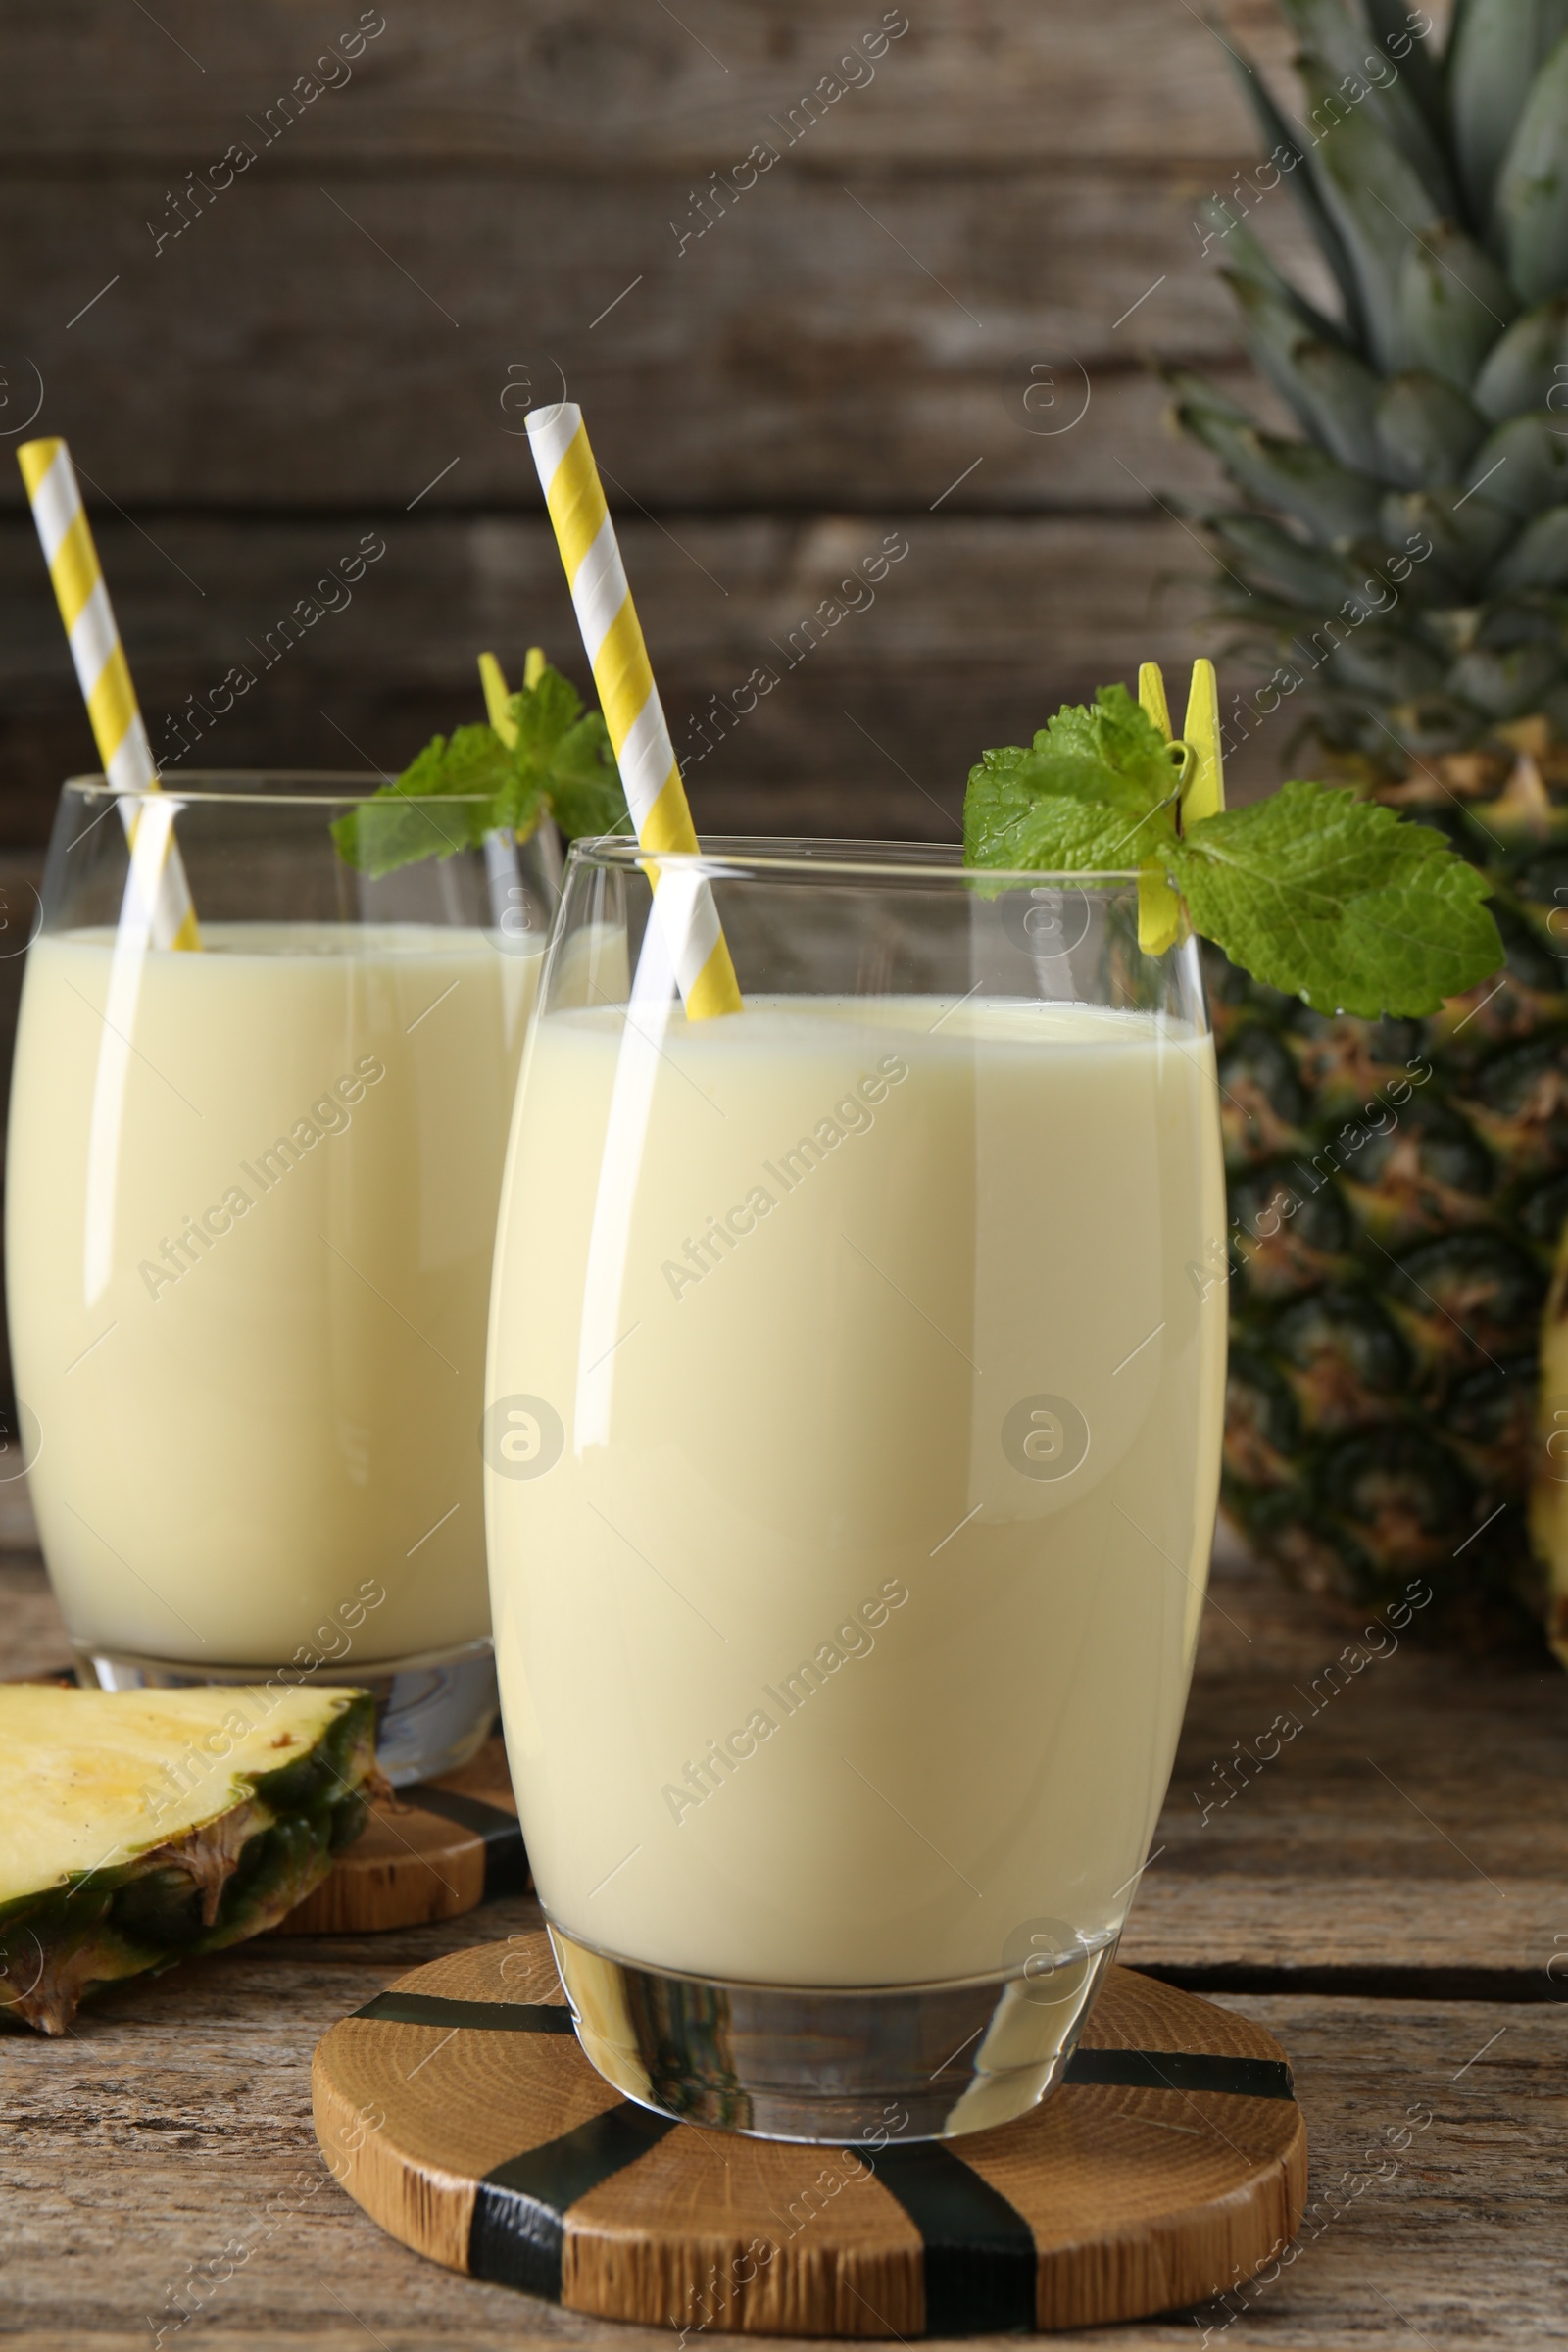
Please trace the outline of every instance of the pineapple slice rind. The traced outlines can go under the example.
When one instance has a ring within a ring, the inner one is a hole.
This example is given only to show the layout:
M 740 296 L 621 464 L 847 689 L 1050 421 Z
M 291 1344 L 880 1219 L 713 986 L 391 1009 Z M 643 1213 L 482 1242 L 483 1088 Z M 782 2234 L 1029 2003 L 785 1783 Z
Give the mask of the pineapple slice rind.
M 367 1708 L 363 1694 L 341 1688 L 307 1690 L 237 1687 L 110 1693 L 31 1684 L 0 1687 L 0 1915 L 90 1877 L 121 1872 L 140 1858 L 260 1796 L 269 1813 L 297 1804 L 304 1791 L 291 1788 L 276 1776 L 320 1778 L 319 1803 L 329 1792 L 330 1760 L 320 1757 L 321 1742 L 351 1708 Z

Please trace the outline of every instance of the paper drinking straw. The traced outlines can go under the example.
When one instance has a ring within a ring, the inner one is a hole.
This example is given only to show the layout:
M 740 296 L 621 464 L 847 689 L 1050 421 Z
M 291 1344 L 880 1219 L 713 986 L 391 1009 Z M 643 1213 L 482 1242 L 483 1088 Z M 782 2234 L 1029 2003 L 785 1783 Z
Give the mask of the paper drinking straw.
M 1223 809 L 1225 804 L 1216 672 L 1212 662 L 1200 658 L 1194 665 L 1182 739 L 1196 756 L 1180 797 L 1184 822 L 1191 822 Z M 1180 928 L 1180 900 L 1163 874 L 1152 866 L 1139 875 L 1139 945 L 1146 954 L 1159 954 L 1174 943 Z M 1145 662 L 1139 671 L 1139 702 L 1166 742 L 1173 740 L 1162 671 L 1156 663 Z
M 160 782 L 69 452 L 63 438 L 39 438 L 19 447 L 18 458 L 107 781 L 116 793 L 157 792 Z M 127 805 L 121 811 L 142 887 L 150 895 L 151 934 L 155 945 L 192 951 L 202 946 L 187 880 L 169 823 L 140 827 L 137 808 Z M 138 856 L 137 831 L 146 833 Z
M 647 851 L 696 854 L 698 843 L 681 778 L 580 411 L 575 405 L 563 403 L 527 416 L 528 435 L 639 843 Z M 692 1021 L 742 1010 L 742 998 L 707 878 L 656 873 L 660 913 L 688 1017 Z

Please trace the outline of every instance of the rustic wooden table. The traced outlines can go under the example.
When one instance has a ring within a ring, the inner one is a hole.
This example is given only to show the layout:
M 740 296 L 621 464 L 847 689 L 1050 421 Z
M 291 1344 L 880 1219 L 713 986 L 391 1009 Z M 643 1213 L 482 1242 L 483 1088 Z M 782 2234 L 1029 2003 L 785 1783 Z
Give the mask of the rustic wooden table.
M 1541 2345 L 1568 2341 L 1562 2133 L 1568 2115 L 1568 1686 L 1555 1671 L 1444 1659 L 1377 1627 L 1368 1637 L 1232 1560 L 1220 1563 L 1174 1781 L 1121 1956 L 1262 2021 L 1289 2048 L 1312 2139 L 1311 2202 L 1295 2261 L 1261 2283 L 1195 2311 L 1063 2340 L 1118 2349 L 1267 2339 L 1275 2347 Z M 438 1927 L 359 1937 L 270 1939 L 108 1995 L 85 2012 L 67 2041 L 0 2036 L 5 2210 L 0 2334 L 36 2352 L 220 2342 L 268 2352 L 511 2348 L 527 2343 L 668 2346 L 671 2335 L 598 2322 L 447 2274 L 388 2240 L 328 2178 L 316 2150 L 308 2100 L 311 2052 L 323 2029 L 420 1960 L 538 1924 L 537 1906 L 515 1898 Z M 0 1559 L 0 1672 L 36 1671 L 64 1655 L 60 1625 L 35 1559 Z

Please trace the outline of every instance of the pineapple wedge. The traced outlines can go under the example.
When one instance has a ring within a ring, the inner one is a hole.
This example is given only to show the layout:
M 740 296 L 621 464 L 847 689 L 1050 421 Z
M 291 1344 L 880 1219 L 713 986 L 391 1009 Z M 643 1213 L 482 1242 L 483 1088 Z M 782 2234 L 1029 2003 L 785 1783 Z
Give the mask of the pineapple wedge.
M 0 1687 L 0 2021 L 63 2034 L 83 1994 L 105 1984 L 235 1942 L 274 1925 L 327 1875 L 333 1854 L 359 1834 L 375 1785 L 373 1701 L 362 1690 L 233 1687 L 111 1692 L 21 1684 Z

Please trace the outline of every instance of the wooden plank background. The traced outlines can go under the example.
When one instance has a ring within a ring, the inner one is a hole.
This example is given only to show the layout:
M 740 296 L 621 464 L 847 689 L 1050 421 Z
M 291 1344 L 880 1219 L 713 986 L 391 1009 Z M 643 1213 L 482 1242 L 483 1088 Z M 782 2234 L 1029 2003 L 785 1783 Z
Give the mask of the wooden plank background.
M 699 722 L 889 530 L 910 548 L 877 592 L 691 771 L 699 821 L 712 827 L 951 837 L 969 761 L 1146 657 L 1189 658 L 1208 565 L 1158 503 L 1203 492 L 1204 468 L 1162 429 L 1160 367 L 1180 362 L 1244 385 L 1227 295 L 1193 224 L 1194 203 L 1255 153 L 1223 41 L 1184 0 L 448 0 L 439 10 L 259 0 L 242 9 L 6 0 L 0 14 L 14 96 L 0 176 L 7 274 L 0 440 L 60 430 L 75 450 L 156 746 L 174 751 L 173 714 L 221 677 L 365 531 L 385 539 L 387 556 L 185 762 L 401 765 L 432 729 L 477 713 L 472 657 L 490 643 L 514 662 L 532 638 L 582 670 L 522 432 L 522 410 L 567 386 L 589 413 L 678 745 L 696 751 Z M 0 847 L 40 843 L 61 776 L 93 760 L 16 475 L 0 465 Z M 1225 33 L 1278 67 L 1284 43 L 1266 0 L 1233 0 Z M 1282 252 L 1300 248 L 1284 190 L 1265 222 Z M 1249 773 L 1276 773 L 1282 740 L 1250 749 Z M 752 150 L 776 157 L 737 195 Z

